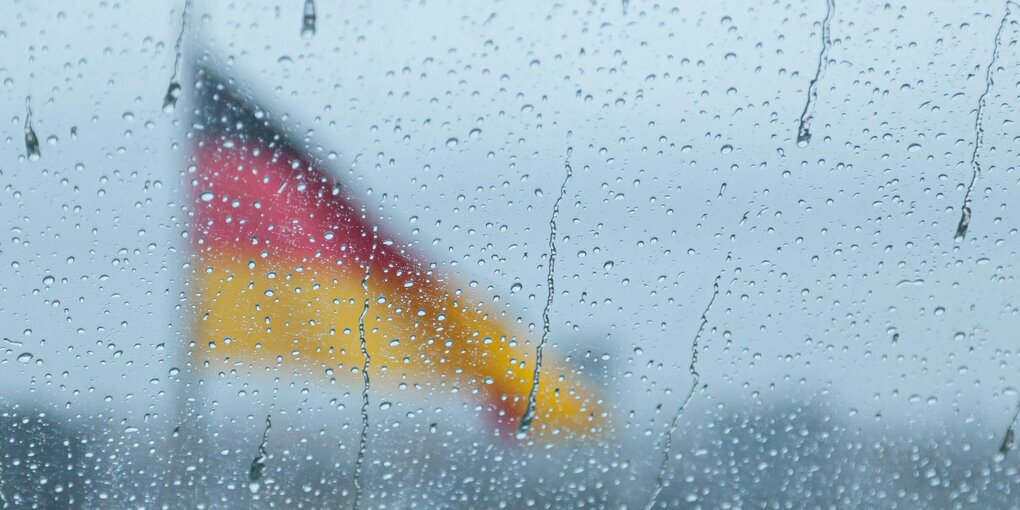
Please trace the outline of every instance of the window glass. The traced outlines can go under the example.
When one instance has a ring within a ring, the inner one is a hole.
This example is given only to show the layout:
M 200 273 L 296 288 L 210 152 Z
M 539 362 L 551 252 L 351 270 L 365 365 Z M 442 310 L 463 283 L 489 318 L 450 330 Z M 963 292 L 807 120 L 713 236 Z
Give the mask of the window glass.
M 1011 2 L 952 3 L 804 1 L 764 4 L 737 2 L 326 2 L 312 0 L 14 2 L 0 25 L 0 110 L 8 121 L 0 139 L 0 317 L 0 508 L 1011 508 L 1018 486 L 1014 431 L 1020 409 L 1016 355 L 1017 297 L 1016 45 L 1020 7 Z

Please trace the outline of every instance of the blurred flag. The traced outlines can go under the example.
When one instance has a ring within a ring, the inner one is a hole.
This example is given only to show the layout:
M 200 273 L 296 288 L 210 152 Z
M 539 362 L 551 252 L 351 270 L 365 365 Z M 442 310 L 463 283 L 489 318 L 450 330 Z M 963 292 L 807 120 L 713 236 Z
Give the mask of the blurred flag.
M 458 279 L 429 263 L 426 255 L 394 238 L 348 187 L 271 122 L 271 115 L 209 68 L 197 69 L 192 148 L 195 163 L 186 174 L 186 188 L 191 202 L 190 235 L 194 257 L 190 292 L 195 308 L 193 361 L 209 370 L 229 370 L 239 363 L 255 368 L 297 367 L 312 380 L 344 377 L 344 383 L 356 384 L 364 361 L 361 329 L 371 362 L 369 372 L 373 383 L 420 385 L 431 393 L 476 394 L 500 435 L 515 431 L 526 408 L 533 377 L 535 352 L 503 318 L 495 316 L 478 295 L 456 284 Z M 599 430 L 605 417 L 588 381 L 546 351 L 531 434 L 585 437 Z

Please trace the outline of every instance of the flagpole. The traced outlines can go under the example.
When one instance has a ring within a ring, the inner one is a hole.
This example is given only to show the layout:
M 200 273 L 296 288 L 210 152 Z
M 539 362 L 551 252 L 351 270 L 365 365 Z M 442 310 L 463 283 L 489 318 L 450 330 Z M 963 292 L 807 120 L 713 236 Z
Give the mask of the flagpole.
M 183 257 L 177 260 L 180 270 L 180 277 L 177 282 L 178 295 L 177 320 L 184 325 L 179 331 L 175 344 L 176 391 L 166 434 L 168 454 L 167 463 L 167 476 L 164 482 L 164 493 L 160 502 L 162 508 L 188 508 L 198 504 L 200 447 L 203 443 L 199 432 L 201 409 L 204 404 L 204 383 L 198 375 L 199 368 L 192 353 L 198 340 L 194 338 L 195 296 L 190 291 L 190 276 L 196 269 L 190 248 L 185 248 Z M 180 91 L 187 109 L 182 117 L 188 120 L 188 129 L 181 133 L 185 141 L 175 147 L 185 150 L 185 157 L 177 159 L 180 168 L 187 168 L 195 162 L 191 119 L 195 117 L 195 110 L 199 105 L 194 96 L 196 89 L 194 85 L 197 74 L 193 65 L 183 65 L 181 80 L 185 85 Z M 188 200 L 186 173 L 181 172 L 178 177 L 180 191 L 182 223 L 189 235 L 192 207 Z M 190 51 L 184 60 L 193 63 L 193 56 Z M 182 25 L 182 37 L 187 27 Z M 175 119 L 174 124 L 178 125 L 180 119 Z M 192 241 L 188 239 L 185 244 L 190 245 Z

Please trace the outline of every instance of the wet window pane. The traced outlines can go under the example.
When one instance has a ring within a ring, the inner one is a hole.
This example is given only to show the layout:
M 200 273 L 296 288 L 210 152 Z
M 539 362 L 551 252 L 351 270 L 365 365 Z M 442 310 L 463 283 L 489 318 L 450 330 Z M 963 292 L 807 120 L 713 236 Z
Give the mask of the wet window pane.
M 1013 3 L 702 2 L 326 2 L 313 0 L 208 2 L 15 2 L 0 25 L 0 109 L 8 120 L 0 141 L 0 317 L 0 508 L 1012 508 L 1018 486 L 1014 432 L 1020 411 L 1017 364 L 1017 130 L 1014 123 L 1020 7 Z

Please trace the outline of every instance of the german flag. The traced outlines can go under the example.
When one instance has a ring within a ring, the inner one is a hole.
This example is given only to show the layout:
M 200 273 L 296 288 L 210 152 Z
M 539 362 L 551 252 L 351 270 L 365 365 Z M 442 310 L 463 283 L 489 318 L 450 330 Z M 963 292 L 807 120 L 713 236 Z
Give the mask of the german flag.
M 195 117 L 191 127 L 194 163 L 186 172 L 186 188 L 190 194 L 189 229 L 193 261 L 190 292 L 195 313 L 191 357 L 197 365 L 217 369 L 242 363 L 254 368 L 291 366 L 328 379 L 361 372 L 367 354 L 370 358 L 372 382 L 418 385 L 433 393 L 467 390 L 478 397 L 499 436 L 516 430 L 527 408 L 534 375 L 535 352 L 503 317 L 496 317 L 485 301 L 410 245 L 399 241 L 378 223 L 348 187 L 271 123 L 274 117 L 205 67 L 195 71 Z M 546 351 L 529 435 L 585 438 L 599 431 L 605 417 L 588 381 Z

